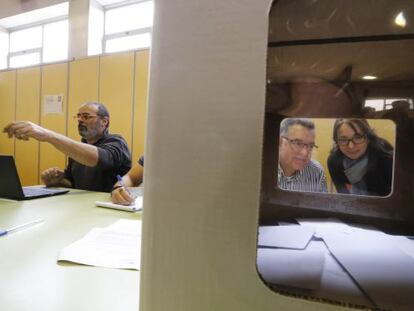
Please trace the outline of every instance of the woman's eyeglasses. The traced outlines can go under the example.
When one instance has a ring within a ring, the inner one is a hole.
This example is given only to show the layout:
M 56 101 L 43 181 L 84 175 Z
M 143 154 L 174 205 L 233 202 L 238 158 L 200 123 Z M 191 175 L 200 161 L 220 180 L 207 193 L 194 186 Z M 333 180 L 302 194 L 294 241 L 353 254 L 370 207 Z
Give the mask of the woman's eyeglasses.
M 294 151 L 298 152 L 306 148 L 306 150 L 311 151 L 315 148 L 319 148 L 318 147 L 317 145 L 313 143 L 307 144 L 308 143 L 304 143 L 300 140 L 294 139 L 289 139 L 288 137 L 282 136 L 281 137 L 287 140 Z
M 83 121 L 87 121 L 96 117 L 98 116 L 96 115 L 91 115 L 86 113 L 82 114 L 79 113 L 72 118 L 77 119 Z
M 340 146 L 347 146 L 352 140 L 353 144 L 361 144 L 365 142 L 366 140 L 366 135 L 356 134 L 354 134 L 352 138 L 349 139 L 345 137 L 338 137 L 336 143 Z

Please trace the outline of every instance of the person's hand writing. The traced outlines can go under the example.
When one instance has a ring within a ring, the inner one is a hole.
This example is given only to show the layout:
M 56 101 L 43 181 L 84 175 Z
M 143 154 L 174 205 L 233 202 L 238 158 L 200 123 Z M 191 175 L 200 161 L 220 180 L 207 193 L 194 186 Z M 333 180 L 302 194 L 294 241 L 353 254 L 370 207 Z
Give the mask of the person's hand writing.
M 46 141 L 51 136 L 51 132 L 44 128 L 29 121 L 16 121 L 7 125 L 3 130 L 3 132 L 7 133 L 9 138 L 15 137 L 21 140 L 28 140 L 29 138 L 33 138 L 39 141 Z
M 53 186 L 60 185 L 64 177 L 64 171 L 63 171 L 56 167 L 55 167 L 47 169 L 43 173 L 42 171 L 41 178 L 42 180 L 46 186 Z
M 130 205 L 134 203 L 135 202 L 135 198 L 129 194 L 123 186 L 116 188 L 111 192 L 111 199 L 112 203 L 120 204 L 125 205 Z

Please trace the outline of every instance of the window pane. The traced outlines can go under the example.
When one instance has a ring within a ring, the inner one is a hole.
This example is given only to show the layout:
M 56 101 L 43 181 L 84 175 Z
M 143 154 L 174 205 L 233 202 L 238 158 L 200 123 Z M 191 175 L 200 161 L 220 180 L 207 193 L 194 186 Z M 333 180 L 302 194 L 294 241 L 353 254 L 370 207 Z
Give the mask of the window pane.
M 408 102 L 409 109 L 413 109 L 413 100 L 410 98 L 382 98 L 378 99 L 366 99 L 365 102 L 364 107 L 370 107 L 375 108 L 375 111 L 379 111 L 388 110 L 393 108 L 393 103 L 397 101 L 404 101 Z
M 7 64 L 8 46 L 9 41 L 8 38 L 9 38 L 8 33 L 0 31 L 0 70 L 3 69 L 7 68 Z
M 88 37 L 88 56 L 94 55 L 101 54 L 103 47 L 102 40 L 104 33 L 104 13 L 102 9 L 91 5 L 89 14 Z
M 23 67 L 38 64 L 40 63 L 40 55 L 39 51 L 34 53 L 26 54 L 10 57 L 10 67 L 12 68 Z
M 113 39 L 107 40 L 106 43 L 106 47 L 105 52 L 109 53 L 134 49 L 144 48 L 148 48 L 150 46 L 151 42 L 151 37 L 149 33 L 145 33 L 143 34 L 129 36 Z
M 384 100 L 382 99 L 366 99 L 365 102 L 364 106 L 366 107 L 370 107 L 375 109 L 375 111 L 380 111 L 384 109 Z
M 35 48 L 41 47 L 42 43 L 42 29 L 41 25 L 36 27 L 30 28 L 13 32 L 10 35 L 10 52 L 14 52 L 19 51 Z
M 43 62 L 51 62 L 56 61 L 63 60 L 67 59 L 68 55 L 68 20 L 56 22 L 44 25 L 44 35 L 43 58 Z
M 153 17 L 153 1 L 149 1 L 145 2 L 136 4 L 106 11 L 105 22 L 105 34 L 111 34 L 141 28 L 152 27 Z

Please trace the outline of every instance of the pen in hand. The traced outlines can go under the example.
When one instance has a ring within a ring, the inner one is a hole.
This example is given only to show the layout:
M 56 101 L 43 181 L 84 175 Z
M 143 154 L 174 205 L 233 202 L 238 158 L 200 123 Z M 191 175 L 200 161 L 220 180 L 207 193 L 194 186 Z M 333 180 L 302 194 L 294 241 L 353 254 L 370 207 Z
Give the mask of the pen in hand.
M 125 184 L 121 176 L 119 175 L 115 176 L 117 177 L 118 182 L 120 186 L 124 188 L 127 193 L 134 199 L 136 199 L 136 196 L 132 194 Z
M 42 219 L 37 219 L 37 220 L 20 225 L 4 230 L 0 230 L 0 236 L 2 236 L 19 231 L 23 230 L 36 225 L 44 222 L 44 220 Z

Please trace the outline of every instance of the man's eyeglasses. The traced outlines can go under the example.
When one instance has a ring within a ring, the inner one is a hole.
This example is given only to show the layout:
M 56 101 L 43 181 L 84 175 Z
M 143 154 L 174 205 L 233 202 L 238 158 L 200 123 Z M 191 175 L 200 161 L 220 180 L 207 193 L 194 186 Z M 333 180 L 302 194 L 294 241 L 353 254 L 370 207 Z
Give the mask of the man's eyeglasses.
M 352 144 L 361 144 L 365 142 L 366 140 L 366 135 L 356 134 L 354 134 L 352 138 L 349 139 L 345 137 L 338 137 L 336 143 L 340 146 L 348 146 L 351 141 L 354 143 Z
M 87 121 L 96 117 L 98 116 L 96 115 L 92 115 L 85 113 L 81 114 L 79 113 L 72 118 L 80 120 L 79 119 L 82 121 Z
M 294 151 L 298 152 L 304 149 L 308 150 L 309 151 L 313 151 L 314 148 L 318 148 L 318 146 L 317 145 L 313 143 L 307 144 L 308 143 L 304 143 L 300 140 L 294 139 L 289 139 L 288 137 L 282 136 L 281 137 L 287 140 Z

